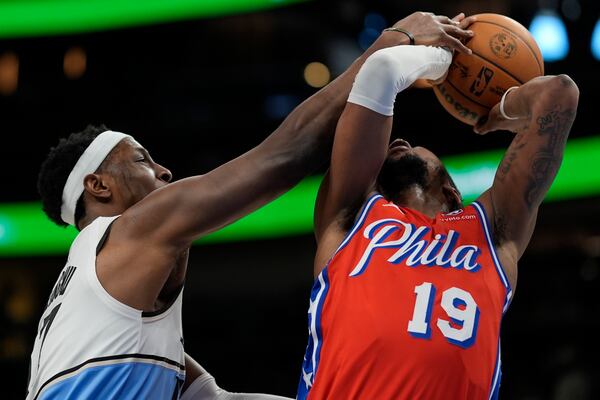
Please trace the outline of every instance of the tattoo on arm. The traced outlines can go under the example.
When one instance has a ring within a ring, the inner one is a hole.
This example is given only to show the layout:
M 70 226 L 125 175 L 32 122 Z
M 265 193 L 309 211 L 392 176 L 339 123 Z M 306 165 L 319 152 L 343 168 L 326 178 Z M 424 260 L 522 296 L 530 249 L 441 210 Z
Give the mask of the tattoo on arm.
M 564 110 L 558 105 L 552 110 L 537 119 L 538 131 L 536 133 L 546 141 L 545 145 L 539 148 L 537 152 L 532 156 L 530 167 L 530 174 L 524 196 L 524 200 L 530 210 L 537 206 L 542 200 L 557 172 L 561 162 L 565 143 L 574 120 L 576 113 L 574 109 L 568 109 Z
M 508 151 L 504 157 L 498 169 L 497 179 L 503 183 L 510 170 L 514 162 L 518 158 L 518 154 L 520 151 L 527 143 L 524 139 L 525 136 L 523 132 L 520 132 L 515 138 L 511 144 Z

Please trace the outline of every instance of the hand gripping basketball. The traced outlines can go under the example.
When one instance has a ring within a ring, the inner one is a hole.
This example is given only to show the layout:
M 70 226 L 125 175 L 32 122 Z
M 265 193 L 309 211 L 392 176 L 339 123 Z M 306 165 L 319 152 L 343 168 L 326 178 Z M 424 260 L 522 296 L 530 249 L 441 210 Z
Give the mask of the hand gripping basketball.
M 474 16 L 476 21 L 469 27 L 475 34 L 465 45 L 473 50 L 471 57 L 460 53 L 455 54 L 446 81 L 434 88 L 435 95 L 446 110 L 457 119 L 469 125 L 474 125 L 484 116 L 501 100 L 501 96 L 511 87 L 520 86 L 534 78 L 544 74 L 544 67 L 542 55 L 533 37 L 526 28 L 513 19 L 497 14 L 479 14 Z
M 392 28 L 399 28 L 399 32 L 389 31 L 385 34 L 394 35 L 405 35 L 401 30 L 409 32 L 412 36 L 416 45 L 422 45 L 440 47 L 445 47 L 451 50 L 455 50 L 469 55 L 471 51 L 460 40 L 466 40 L 472 37 L 473 33 L 465 29 L 475 20 L 470 17 L 466 18 L 462 13 L 451 19 L 446 16 L 441 16 L 426 12 L 416 12 L 394 24 Z
M 444 76 L 434 81 L 429 80 L 425 79 L 418 79 L 413 85 L 414 88 L 426 89 L 430 89 L 437 85 L 441 84 L 447 77 L 447 72 Z M 468 28 L 472 23 L 476 22 L 476 17 L 472 16 L 468 17 L 465 17 L 464 13 L 461 13 L 452 18 L 453 23 L 458 23 L 458 28 L 464 30 Z M 465 31 L 471 33 L 471 37 L 473 35 L 472 31 Z M 464 39 L 461 39 L 461 43 L 465 41 Z
M 501 101 L 490 110 L 489 114 L 481 118 L 474 127 L 474 132 L 478 134 L 483 135 L 493 131 L 502 130 L 510 131 L 515 133 L 519 130 L 524 128 L 528 123 L 528 112 L 521 95 L 518 92 L 519 87 L 512 87 L 504 93 Z M 507 102 L 511 103 L 511 110 L 510 114 L 504 109 Z M 544 77 L 539 77 L 531 80 L 530 82 L 547 79 Z

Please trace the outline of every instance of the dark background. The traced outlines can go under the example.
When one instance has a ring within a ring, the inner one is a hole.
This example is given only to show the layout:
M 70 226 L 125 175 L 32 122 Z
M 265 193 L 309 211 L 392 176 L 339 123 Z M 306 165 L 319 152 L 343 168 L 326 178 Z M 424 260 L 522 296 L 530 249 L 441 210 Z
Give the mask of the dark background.
M 78 35 L 0 40 L 0 53 L 13 52 L 19 56 L 19 86 L 15 93 L 0 96 L 0 171 L 4 173 L 0 202 L 38 201 L 35 185 L 38 168 L 48 150 L 62 136 L 82 129 L 89 123 L 104 123 L 113 129 L 133 134 L 177 178 L 205 172 L 255 146 L 278 126 L 283 117 L 268 113 L 274 96 L 285 96 L 284 113 L 317 90 L 307 85 L 301 75 L 306 64 L 320 60 L 338 74 L 361 52 L 357 40 L 367 14 L 375 11 L 386 17 L 388 25 L 418 9 L 443 14 L 494 12 L 506 14 L 527 26 L 541 3 L 531 1 L 316 1 L 264 12 Z M 229 391 L 258 391 L 294 397 L 307 337 L 307 310 L 315 243 L 311 235 L 278 239 L 193 247 L 184 299 L 184 326 L 187 352 L 193 356 Z M 543 204 L 533 241 L 522 260 L 516 297 L 504 320 L 502 332 L 503 377 L 500 396 L 505 399 L 600 399 L 600 366 L 595 362 L 600 351 L 597 338 L 600 325 L 600 263 L 599 197 Z M 24 398 L 29 355 L 42 307 L 65 261 L 63 257 L 0 258 L 0 371 L 4 385 L 2 398 Z M 511 139 L 507 132 L 481 137 L 446 113 L 430 91 L 411 90 L 397 98 L 394 134 L 429 148 L 441 156 L 505 147 Z M 593 60 L 589 48 L 591 33 L 600 13 L 600 5 L 592 0 L 579 2 L 582 12 L 578 20 L 565 19 L 572 48 L 566 60 L 545 65 L 547 74 L 568 73 L 578 84 L 581 92 L 579 112 L 570 137 L 577 138 L 598 135 L 596 124 L 599 61 Z M 80 79 L 67 79 L 63 72 L 63 54 L 74 45 L 86 49 L 88 69 Z M 564 1 L 541 1 L 546 6 L 564 9 Z

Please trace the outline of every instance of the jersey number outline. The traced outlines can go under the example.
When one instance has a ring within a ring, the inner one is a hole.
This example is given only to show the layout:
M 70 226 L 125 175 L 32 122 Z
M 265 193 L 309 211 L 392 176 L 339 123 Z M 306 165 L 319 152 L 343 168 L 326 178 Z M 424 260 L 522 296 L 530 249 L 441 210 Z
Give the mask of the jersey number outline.
M 441 306 L 451 320 L 438 318 L 436 322 L 437 327 L 449 343 L 465 348 L 472 346 L 476 340 L 479 318 L 479 308 L 470 293 L 457 287 L 452 287 L 442 292 Z M 425 282 L 415 287 L 416 300 L 412 318 L 408 323 L 407 331 L 415 338 L 428 339 L 431 335 L 431 326 L 430 321 L 433 302 L 436 292 L 435 286 L 429 282 Z

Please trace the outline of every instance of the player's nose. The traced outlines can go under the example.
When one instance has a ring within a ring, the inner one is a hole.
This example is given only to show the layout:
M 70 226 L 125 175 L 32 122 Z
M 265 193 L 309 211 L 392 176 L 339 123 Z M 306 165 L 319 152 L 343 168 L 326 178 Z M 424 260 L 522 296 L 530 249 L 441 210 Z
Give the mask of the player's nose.
M 172 175 L 171 171 L 161 165 L 157 164 L 156 171 L 155 173 L 157 178 L 167 183 L 171 181 L 173 176 Z

